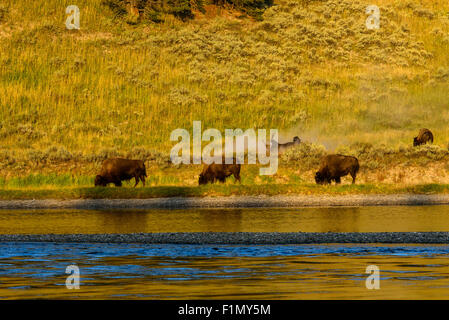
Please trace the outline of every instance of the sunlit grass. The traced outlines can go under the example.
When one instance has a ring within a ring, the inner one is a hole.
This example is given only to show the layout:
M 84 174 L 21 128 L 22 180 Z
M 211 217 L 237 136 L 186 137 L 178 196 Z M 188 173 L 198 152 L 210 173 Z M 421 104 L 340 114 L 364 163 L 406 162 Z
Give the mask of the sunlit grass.
M 1 189 L 0 190 L 0 200 L 23 199 L 101 199 L 105 198 L 112 199 L 142 199 L 162 197 L 201 197 L 230 196 L 234 195 L 243 196 L 250 196 L 265 195 L 269 196 L 282 195 L 292 196 L 297 195 L 330 195 L 385 194 L 436 194 L 449 192 L 449 185 L 440 185 L 434 184 L 410 186 L 406 187 L 400 186 L 376 184 L 377 185 L 355 185 L 327 186 L 323 187 L 311 184 L 306 184 L 292 185 L 288 184 L 254 185 L 233 185 L 229 184 L 225 185 L 189 186 L 173 186 L 141 187 L 136 188 L 126 187 L 118 188 L 112 187 L 108 188 L 94 187 L 46 188 Z
M 144 22 L 131 26 L 121 19 L 114 19 L 113 14 L 98 1 L 79 0 L 76 4 L 81 8 L 81 31 L 65 30 L 65 7 L 71 3 L 60 0 L 51 0 L 43 2 L 6 0 L 0 27 L 0 182 L 1 188 L 68 187 L 90 187 L 100 160 L 117 152 L 133 158 L 147 158 L 138 148 L 154 152 L 160 164 L 174 143 L 169 140 L 170 132 L 177 128 L 191 129 L 193 120 L 202 120 L 203 128 L 277 128 L 281 130 L 281 140 L 288 140 L 297 135 L 333 151 L 361 141 L 394 148 L 410 144 L 420 127 L 431 128 L 436 137 L 435 144 L 445 149 L 449 140 L 448 82 L 449 76 L 449 2 L 440 0 L 421 2 L 383 0 L 377 2 L 381 10 L 381 30 L 371 32 L 364 29 L 365 14 L 363 9 L 371 2 L 338 0 L 302 2 L 291 0 L 279 1 L 264 14 L 264 22 L 245 19 L 232 20 L 221 16 L 184 22 L 174 19 L 158 24 Z M 167 174 L 162 171 L 150 176 L 148 184 L 152 186 L 194 185 L 197 173 L 184 173 L 180 170 Z M 265 185 L 277 184 L 276 178 L 251 175 L 242 177 L 246 189 L 252 184 Z M 290 171 L 285 174 L 293 184 L 313 182 L 301 172 Z M 81 173 L 73 171 L 76 162 L 82 163 Z

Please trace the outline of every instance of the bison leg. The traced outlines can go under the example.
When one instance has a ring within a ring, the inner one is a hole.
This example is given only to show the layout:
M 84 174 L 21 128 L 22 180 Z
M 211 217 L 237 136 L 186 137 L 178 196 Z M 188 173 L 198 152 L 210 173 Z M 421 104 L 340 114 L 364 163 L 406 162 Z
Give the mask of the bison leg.
M 115 181 L 114 184 L 116 187 L 121 187 L 122 186 L 122 182 L 120 181 Z
M 136 187 L 139 182 L 139 176 L 135 176 L 135 182 L 134 189 Z
M 234 174 L 234 176 L 239 182 L 241 184 L 240 169 L 240 168 L 239 166 L 237 170 Z
M 220 177 L 217 179 L 221 182 L 219 183 L 225 183 L 225 179 L 227 178 L 223 177 Z
M 342 183 L 341 182 L 341 178 L 340 177 L 336 177 L 335 179 L 335 183 L 338 184 Z
M 140 180 L 141 180 L 144 187 L 145 187 L 145 176 L 141 175 L 143 176 L 140 176 Z
M 356 172 L 352 173 L 351 172 L 352 179 L 353 177 L 352 184 L 355 184 L 356 180 L 356 174 L 357 176 Z

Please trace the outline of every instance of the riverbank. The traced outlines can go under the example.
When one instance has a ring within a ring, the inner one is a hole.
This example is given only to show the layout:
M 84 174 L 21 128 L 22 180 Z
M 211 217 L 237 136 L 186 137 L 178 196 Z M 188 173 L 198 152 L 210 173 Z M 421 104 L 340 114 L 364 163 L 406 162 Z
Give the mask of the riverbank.
M 162 198 L 140 199 L 80 199 L 62 200 L 58 199 L 24 200 L 0 200 L 0 209 L 129 209 L 133 208 L 138 209 L 150 209 L 171 208 L 175 209 L 192 208 L 248 208 L 261 207 L 270 208 L 293 207 L 321 207 L 344 206 L 389 206 L 412 205 L 440 205 L 449 204 L 449 194 L 391 194 L 383 195 L 379 194 L 365 195 L 360 194 L 338 195 L 331 195 L 277 195 L 273 196 L 261 195 L 257 196 L 201 197 L 178 197 Z
M 353 184 L 343 183 L 339 185 L 318 185 L 314 183 L 286 184 L 277 183 L 257 184 L 240 184 L 232 183 L 185 186 L 155 186 L 134 188 L 129 186 L 119 187 L 59 187 L 55 186 L 31 188 L 0 188 L 0 200 L 65 200 L 88 199 L 130 199 L 134 200 L 141 199 L 188 197 L 200 198 L 205 197 L 223 197 L 236 196 L 240 197 L 269 196 L 329 196 L 356 195 L 385 195 L 408 194 L 412 195 L 449 194 L 449 184 L 439 184 L 435 183 L 423 184 Z
M 362 233 L 358 232 L 344 233 L 332 233 L 298 232 L 292 233 L 270 232 L 188 232 L 184 233 L 144 233 L 122 234 L 51 234 L 29 235 L 15 234 L 17 235 L 0 235 L 0 242 L 59 242 L 68 243 L 72 242 L 77 243 L 134 243 L 157 244 L 227 244 L 251 245 L 254 244 L 262 245 L 307 244 L 359 243 L 386 243 L 395 244 L 399 243 L 422 244 L 445 244 L 449 243 L 449 232 L 374 232 Z

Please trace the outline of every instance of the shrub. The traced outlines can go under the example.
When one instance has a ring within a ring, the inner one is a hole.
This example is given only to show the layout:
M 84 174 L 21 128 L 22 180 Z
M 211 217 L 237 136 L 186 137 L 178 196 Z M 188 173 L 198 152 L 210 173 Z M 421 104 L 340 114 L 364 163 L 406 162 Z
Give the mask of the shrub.
M 197 10 L 204 13 L 204 0 L 137 0 L 134 10 L 138 12 L 139 18 L 142 20 L 147 20 L 158 23 L 163 21 L 163 16 L 166 14 L 172 15 L 182 20 L 190 19 L 194 17 L 192 10 Z M 212 0 L 212 3 L 220 6 L 231 5 L 247 14 L 260 20 L 265 9 L 273 5 L 273 0 Z M 127 0 L 103 0 L 102 4 L 106 5 L 115 13 L 115 17 L 122 17 L 127 15 L 131 6 L 129 5 Z
M 273 5 L 273 0 L 213 0 L 214 4 L 220 5 L 229 4 L 233 5 L 237 9 L 241 10 L 250 16 L 254 17 L 259 20 L 262 20 L 262 15 L 265 10 L 269 7 Z
M 115 13 L 115 17 L 121 17 L 127 14 L 126 5 L 125 6 L 125 1 L 121 0 L 103 0 L 102 3 L 104 5 L 108 7 Z
M 4 20 L 5 21 L 8 11 L 8 9 L 5 5 L 1 4 L 0 7 L 0 22 L 1 24 Z
M 319 165 L 320 159 L 327 154 L 327 152 L 324 146 L 310 143 L 301 143 L 300 145 L 289 149 L 284 153 L 280 157 L 283 162 L 292 162 L 290 161 L 300 162 L 301 166 L 307 169 L 310 169 Z

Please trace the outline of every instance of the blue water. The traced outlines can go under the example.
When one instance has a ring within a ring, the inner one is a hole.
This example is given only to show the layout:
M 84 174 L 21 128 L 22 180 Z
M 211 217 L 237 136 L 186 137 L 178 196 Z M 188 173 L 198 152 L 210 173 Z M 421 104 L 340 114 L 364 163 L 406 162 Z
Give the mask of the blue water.
M 43 260 L 49 259 L 53 261 L 55 258 L 86 259 L 99 259 L 105 257 L 123 256 L 160 257 L 174 258 L 185 257 L 261 257 L 288 256 L 313 256 L 324 254 L 347 255 L 347 254 L 360 256 L 368 255 L 414 256 L 418 255 L 423 256 L 445 255 L 449 254 L 449 245 L 354 245 L 350 244 L 346 245 L 221 245 L 176 245 L 166 244 L 160 245 L 150 244 L 82 243 L 46 243 L 9 242 L 0 244 L 0 259 L 15 257 Z
M 379 290 L 384 296 L 377 294 L 376 298 L 401 298 L 400 293 L 405 298 L 429 298 L 441 297 L 440 289 L 449 290 L 449 261 L 449 245 L 280 245 L 163 245 L 129 244 L 67 243 L 0 243 L 0 298 L 155 298 L 159 299 L 174 298 L 231 298 L 237 296 L 243 298 L 365 298 L 367 293 L 374 294 L 364 288 L 366 276 L 365 269 L 367 265 L 376 264 L 381 270 L 381 282 L 394 286 L 390 289 Z M 80 268 L 81 290 L 76 291 L 65 289 L 65 270 L 68 265 L 76 265 Z M 420 291 L 401 291 L 414 286 Z

